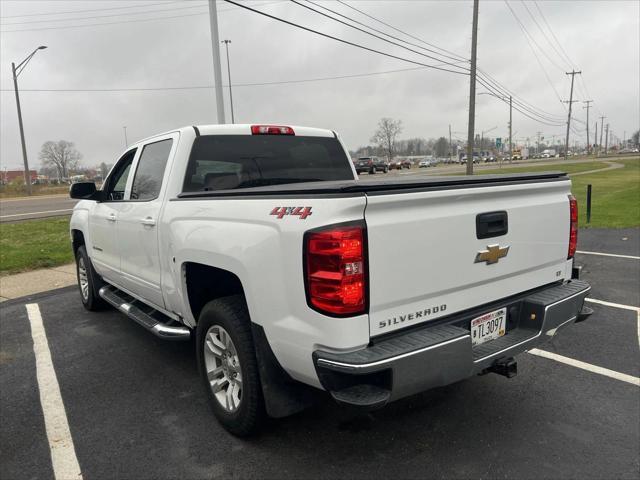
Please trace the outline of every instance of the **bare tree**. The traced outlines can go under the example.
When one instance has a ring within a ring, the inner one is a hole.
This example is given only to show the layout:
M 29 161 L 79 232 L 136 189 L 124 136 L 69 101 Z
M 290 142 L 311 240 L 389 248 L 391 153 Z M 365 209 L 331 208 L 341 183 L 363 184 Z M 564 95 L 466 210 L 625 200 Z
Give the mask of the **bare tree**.
M 402 122 L 399 120 L 395 120 L 385 117 L 380 120 L 378 124 L 378 128 L 371 140 L 374 143 L 384 150 L 390 161 L 394 156 L 397 136 L 402 132 Z
M 98 169 L 103 180 L 105 179 L 110 170 L 112 166 L 112 164 L 107 164 L 103 162 L 99 165 Z
M 69 142 L 65 140 L 60 140 L 56 142 L 52 141 L 48 141 L 44 143 L 41 149 L 39 157 L 44 167 L 52 167 L 56 169 L 58 176 L 58 180 L 65 179 L 69 177 L 69 170 L 75 168 L 78 164 L 82 156 L 80 152 L 76 150 L 73 142 Z
M 435 152 L 437 157 L 445 157 L 447 154 L 448 146 L 448 142 L 446 138 L 445 137 L 441 137 L 435 142 L 434 149 L 435 147 Z

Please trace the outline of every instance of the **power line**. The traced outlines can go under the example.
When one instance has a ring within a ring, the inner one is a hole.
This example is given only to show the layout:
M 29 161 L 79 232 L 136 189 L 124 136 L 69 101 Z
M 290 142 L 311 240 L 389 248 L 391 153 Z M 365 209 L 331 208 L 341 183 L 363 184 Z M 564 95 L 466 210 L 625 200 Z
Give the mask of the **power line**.
M 565 70 L 559 65 L 548 55 L 544 49 L 542 49 L 533 36 L 529 32 L 526 28 L 513 9 L 508 5 L 507 0 L 504 0 L 507 5 L 511 11 L 515 19 L 516 19 L 524 33 L 525 33 L 537 47 L 540 51 L 547 59 L 548 61 L 561 71 Z
M 503 95 L 501 91 L 495 89 L 495 87 L 488 83 L 487 84 L 485 79 L 479 76 L 477 78 L 477 82 L 482 85 L 490 91 L 495 94 L 496 97 L 505 104 L 509 104 L 509 102 Z M 563 123 L 557 123 L 544 120 L 533 117 L 525 110 L 521 110 L 517 105 L 513 105 L 513 109 L 516 110 L 528 118 L 537 122 L 540 123 L 551 126 L 563 126 Z
M 19 15 L 3 16 L 3 18 L 8 18 L 27 17 L 38 16 L 53 15 L 70 14 L 103 11 L 128 9 L 148 7 L 152 6 L 165 5 L 179 3 L 183 3 L 183 0 L 175 0 L 173 1 L 161 2 L 146 4 L 133 5 L 121 7 L 111 7 L 95 9 L 73 10 L 69 11 L 36 13 Z
M 357 24 L 365 27 L 373 31 L 407 44 L 435 54 L 440 56 L 454 60 L 458 63 L 465 62 L 469 62 L 469 59 L 464 58 L 461 60 L 458 58 L 446 55 L 440 53 L 435 50 L 424 47 L 411 42 L 407 41 L 378 29 L 372 27 L 349 16 L 345 15 L 313 1 L 307 0 L 310 3 L 314 5 Z M 441 59 L 437 59 L 441 61 Z
M 574 63 L 567 53 L 555 34 L 554 29 L 550 25 L 536 0 L 533 1 L 533 2 L 543 21 L 547 27 L 553 38 L 557 44 L 564 57 L 571 67 L 574 68 Z M 593 98 L 590 93 L 583 75 L 580 75 L 578 85 L 582 84 L 581 85 L 585 98 Z M 595 109 L 600 113 L 599 109 Z
M 132 23 L 152 21 L 171 19 L 181 18 L 204 15 L 208 15 L 208 12 L 203 12 L 201 13 L 193 13 L 181 15 L 165 16 L 150 18 L 118 21 L 77 25 L 60 26 L 10 30 L 0 30 L 0 33 L 12 33 L 25 32 L 49 30 L 59 30 L 80 28 L 96 26 L 102 26 Z M 269 6 L 275 4 L 284 2 L 286 0 L 277 0 L 279 1 L 268 2 L 258 6 Z M 217 13 L 232 11 L 236 11 L 235 7 L 221 10 Z
M 562 120 L 565 116 L 549 113 L 539 108 L 519 97 L 498 81 L 486 72 L 478 68 L 480 75 L 485 81 L 490 83 L 506 93 L 508 96 L 512 96 L 515 102 L 528 111 L 543 118 L 547 118 L 556 121 Z
M 307 83 L 321 81 L 356 78 L 380 75 L 413 71 L 425 70 L 428 67 L 414 67 L 412 68 L 399 69 L 375 72 L 352 74 L 338 76 L 322 77 L 304 79 L 266 82 L 248 83 L 234 83 L 232 87 L 249 87 Z M 180 90 L 194 90 L 215 88 L 215 85 L 197 85 L 195 86 L 158 87 L 122 88 L 105 88 L 83 89 L 21 89 L 20 92 L 114 92 L 157 91 Z M 13 92 L 13 89 L 2 89 L 3 92 Z M 221 88 L 229 86 L 222 84 Z
M 523 32 L 526 40 L 530 48 L 542 70 L 550 86 L 551 86 L 557 97 L 559 102 L 562 104 L 562 98 L 551 81 L 546 70 L 543 65 L 529 40 L 528 35 L 524 26 L 519 19 L 516 14 L 506 0 L 504 0 L 505 5 L 507 6 Z
M 412 52 L 430 59 L 438 61 L 450 66 L 468 71 L 469 70 L 456 64 L 444 61 L 441 59 L 412 49 L 401 44 L 397 43 L 375 34 L 362 29 L 354 25 L 352 25 L 344 21 L 319 11 L 307 5 L 302 4 L 296 0 L 289 0 L 293 3 L 325 17 L 371 36 L 378 39 Z M 463 73 L 456 71 L 450 71 L 453 73 Z
M 560 121 L 563 117 L 547 112 L 525 101 L 509 90 L 488 74 L 478 67 L 478 71 L 484 75 L 486 81 L 499 86 L 499 88 L 509 93 L 521 107 L 533 114 L 554 122 Z M 428 42 L 397 27 L 381 20 L 340 0 L 337 1 L 342 4 L 363 15 L 387 27 L 408 37 L 416 40 L 424 44 L 452 54 L 459 58 L 463 58 L 461 56 Z M 337 14 L 352 21 L 356 22 L 364 26 L 364 24 L 342 14 L 335 12 Z M 389 34 L 372 28 L 371 26 L 365 25 L 366 27 L 383 34 L 389 36 Z M 423 48 L 412 43 L 401 40 L 396 37 L 390 36 L 394 38 L 419 48 Z M 426 50 L 436 53 L 432 50 L 428 49 Z M 325 7 L 320 7 L 332 11 Z M 452 57 L 447 56 L 447 58 L 456 58 Z M 468 61 L 468 59 L 463 60 Z
M 569 65 L 573 67 L 573 63 L 562 46 L 562 45 L 558 40 L 552 28 L 551 28 L 538 4 L 538 2 L 534 0 L 533 2 L 540 15 L 548 29 L 551 34 L 555 40 Z
M 115 13 L 104 15 L 100 15 L 85 17 L 66 18 L 58 19 L 49 19 L 7 23 L 0 23 L 1 26 L 21 25 L 37 23 L 58 22 L 66 22 L 80 20 L 89 20 L 101 18 L 116 17 L 127 15 L 127 16 L 148 14 L 165 12 L 180 11 L 188 9 L 207 7 L 206 3 L 198 5 L 183 6 L 165 9 L 158 9 L 133 12 L 119 13 Z
M 401 33 L 406 36 L 415 40 L 417 40 L 436 49 L 441 50 L 462 60 L 469 60 L 464 57 L 455 53 L 445 49 L 437 46 L 417 37 L 400 30 L 395 27 L 364 12 L 341 0 L 336 0 L 341 4 L 379 23 L 388 27 L 397 32 Z
M 533 21 L 547 42 L 556 53 L 560 59 L 564 60 L 562 57 L 562 55 L 551 41 L 546 33 L 542 28 L 533 15 L 524 1 L 523 0 L 522 4 Z M 573 67 L 573 64 L 570 62 L 568 62 L 569 67 Z
M 426 64 L 413 60 L 401 57 L 365 46 L 315 30 L 270 14 L 257 10 L 245 5 L 236 2 L 232 0 L 223 0 L 226 2 L 258 14 L 289 25 L 315 34 L 327 38 L 377 54 L 414 64 L 426 67 L 463 75 L 467 75 L 467 73 L 447 69 L 432 65 Z

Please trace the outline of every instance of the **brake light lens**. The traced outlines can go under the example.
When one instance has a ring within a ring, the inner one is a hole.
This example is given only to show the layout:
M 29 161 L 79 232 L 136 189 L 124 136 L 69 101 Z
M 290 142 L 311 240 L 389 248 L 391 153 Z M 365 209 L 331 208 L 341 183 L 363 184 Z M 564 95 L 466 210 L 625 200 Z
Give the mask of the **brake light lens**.
M 252 135 L 295 135 L 294 130 L 290 127 L 286 126 L 266 125 L 252 125 L 251 128 Z
M 360 224 L 356 225 L 351 224 L 340 226 L 330 227 L 321 231 L 307 232 L 305 236 L 305 282 L 308 302 L 313 309 L 332 316 L 348 316 L 364 313 L 366 308 L 366 275 L 365 240 L 364 225 Z
M 568 252 L 568 260 L 574 257 L 577 248 L 578 234 L 578 207 L 577 200 L 571 195 L 569 195 L 570 215 L 570 232 Z

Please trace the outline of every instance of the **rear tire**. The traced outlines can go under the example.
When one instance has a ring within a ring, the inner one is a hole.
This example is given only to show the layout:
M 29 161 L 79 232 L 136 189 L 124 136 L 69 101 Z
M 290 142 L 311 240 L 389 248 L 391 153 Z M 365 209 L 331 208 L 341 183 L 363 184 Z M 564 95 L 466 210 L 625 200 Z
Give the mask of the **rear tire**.
M 76 251 L 76 269 L 78 285 L 83 306 L 90 311 L 97 311 L 105 308 L 106 304 L 103 299 L 99 296 L 99 290 L 104 284 L 104 283 L 93 267 L 84 245 L 81 245 Z
M 251 323 L 244 296 L 236 295 L 213 300 L 204 306 L 199 317 L 196 334 L 198 367 L 205 391 L 214 414 L 223 427 L 231 433 L 241 437 L 251 435 L 257 431 L 266 415 L 257 361 L 251 328 Z
M 376 172 L 376 167 L 372 167 L 369 173 L 371 174 L 375 174 Z
M 384 173 L 388 173 L 389 172 L 389 168 L 387 167 L 385 167 L 383 171 Z

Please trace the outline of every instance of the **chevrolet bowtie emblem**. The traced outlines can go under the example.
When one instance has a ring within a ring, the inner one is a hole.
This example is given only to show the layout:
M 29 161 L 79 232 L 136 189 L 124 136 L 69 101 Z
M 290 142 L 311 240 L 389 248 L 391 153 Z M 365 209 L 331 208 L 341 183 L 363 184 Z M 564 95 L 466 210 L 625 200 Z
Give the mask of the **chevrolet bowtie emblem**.
M 510 246 L 502 247 L 502 248 L 498 245 L 488 245 L 487 250 L 479 251 L 476 256 L 474 263 L 486 262 L 487 265 L 497 263 L 499 259 L 507 256 Z

